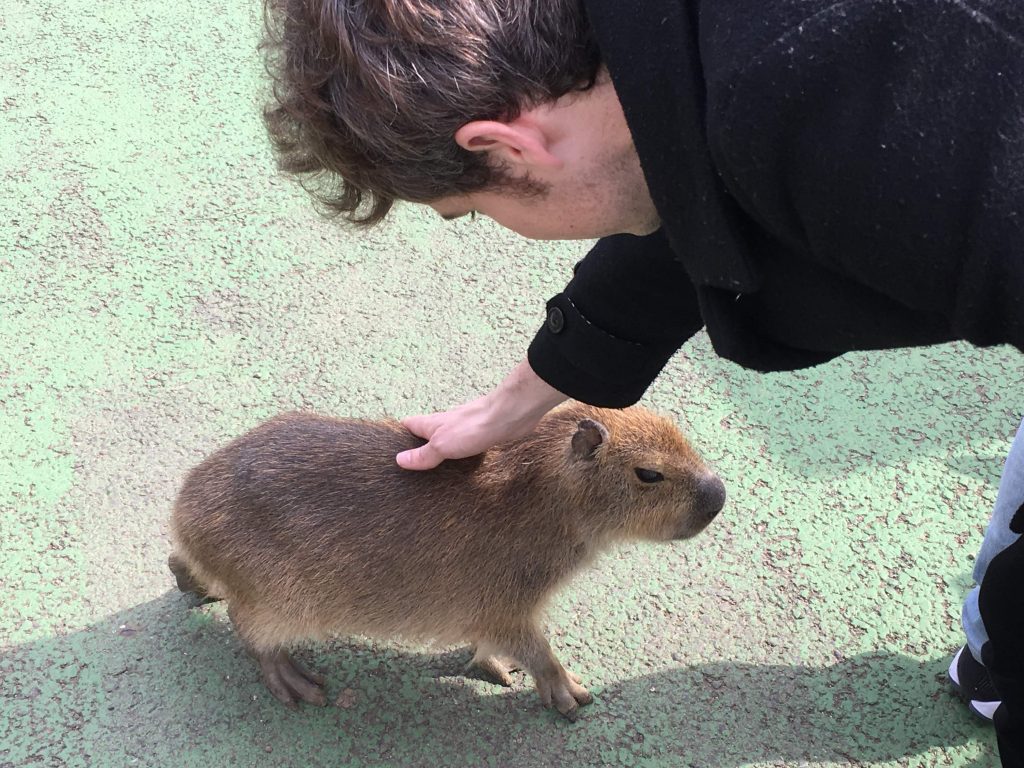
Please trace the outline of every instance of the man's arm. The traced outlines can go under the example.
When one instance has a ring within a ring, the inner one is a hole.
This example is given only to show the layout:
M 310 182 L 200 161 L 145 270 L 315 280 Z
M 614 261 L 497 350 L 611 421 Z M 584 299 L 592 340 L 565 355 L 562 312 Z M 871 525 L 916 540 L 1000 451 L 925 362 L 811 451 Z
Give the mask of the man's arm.
M 565 291 L 548 302 L 548 317 L 530 347 L 528 355 L 491 393 L 449 411 L 404 419 L 404 426 L 429 442 L 421 447 L 398 455 L 397 462 L 406 469 L 431 469 L 445 459 L 471 456 L 501 442 L 529 433 L 547 411 L 569 397 L 600 406 L 623 407 L 637 401 L 670 357 L 702 324 L 695 292 L 683 268 L 677 263 L 665 237 L 659 232 L 643 238 L 623 235 L 602 239 L 580 264 Z
M 703 326 L 695 290 L 685 270 L 674 255 L 662 231 L 643 237 L 619 235 L 602 239 L 577 267 L 574 277 L 563 292 L 548 302 L 548 318 L 529 348 L 528 359 L 539 376 L 572 398 L 602 407 L 623 407 L 636 403 L 679 347 Z

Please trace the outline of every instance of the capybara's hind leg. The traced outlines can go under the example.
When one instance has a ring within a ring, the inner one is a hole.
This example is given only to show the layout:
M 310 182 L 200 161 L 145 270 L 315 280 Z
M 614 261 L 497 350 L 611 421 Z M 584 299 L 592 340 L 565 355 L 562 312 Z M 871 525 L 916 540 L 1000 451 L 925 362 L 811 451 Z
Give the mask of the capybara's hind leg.
M 487 643 L 479 643 L 473 646 L 474 656 L 465 669 L 466 676 L 474 676 L 481 675 L 486 679 L 506 687 L 514 685 L 511 673 L 522 669 L 522 665 L 510 658 L 497 655 L 497 650 Z
M 168 559 L 168 566 L 175 578 L 178 589 L 183 593 L 190 593 L 194 594 L 201 599 L 205 599 L 209 596 L 204 586 L 197 582 L 189 569 L 183 559 L 173 552 Z
M 260 666 L 264 682 L 272 694 L 287 707 L 296 709 L 296 699 L 318 706 L 324 706 L 326 702 L 323 676 L 309 669 L 291 657 L 287 651 L 280 649 L 276 651 L 260 652 L 253 653 Z
M 296 709 L 298 699 L 317 706 L 324 706 L 326 702 L 323 676 L 311 670 L 292 658 L 286 650 L 279 648 L 260 648 L 250 639 L 248 631 L 248 614 L 241 605 L 232 604 L 229 608 L 228 613 L 244 647 L 256 660 L 259 665 L 264 683 L 273 696 L 290 709 Z

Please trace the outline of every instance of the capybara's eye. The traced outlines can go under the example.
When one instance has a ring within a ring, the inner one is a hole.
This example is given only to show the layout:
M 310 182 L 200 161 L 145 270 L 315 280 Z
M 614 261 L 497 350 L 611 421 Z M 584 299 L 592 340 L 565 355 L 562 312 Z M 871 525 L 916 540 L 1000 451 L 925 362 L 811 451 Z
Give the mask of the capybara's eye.
M 653 470 L 642 468 L 636 468 L 635 473 L 640 480 L 645 483 L 655 483 L 663 481 L 664 477 L 660 472 Z

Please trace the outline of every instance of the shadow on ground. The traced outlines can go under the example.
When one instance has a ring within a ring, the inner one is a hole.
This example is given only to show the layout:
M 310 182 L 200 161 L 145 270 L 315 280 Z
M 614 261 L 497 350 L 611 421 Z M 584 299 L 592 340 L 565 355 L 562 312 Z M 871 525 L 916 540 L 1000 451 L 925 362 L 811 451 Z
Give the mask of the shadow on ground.
M 0 663 L 3 697 L 0 718 L 0 766 L 43 765 L 407 765 L 640 765 L 737 766 L 752 763 L 796 764 L 806 761 L 881 762 L 916 757 L 934 748 L 948 749 L 979 740 L 991 742 L 991 733 L 974 722 L 945 686 L 945 657 L 924 661 L 888 652 L 856 656 L 822 668 L 783 663 L 768 665 L 728 662 L 685 665 L 601 685 L 590 670 L 578 669 L 598 699 L 573 725 L 542 709 L 524 675 L 510 691 L 460 676 L 469 652 L 461 649 L 435 653 L 375 643 L 337 642 L 327 649 L 300 655 L 327 674 L 331 707 L 288 712 L 269 696 L 218 607 L 195 608 L 188 599 L 171 592 L 67 636 L 46 639 L 5 650 Z
M 701 379 L 736 407 L 729 420 L 759 431 L 768 455 L 798 476 L 819 477 L 842 476 L 852 467 L 885 467 L 936 456 L 956 472 L 971 475 L 983 482 L 996 480 L 1022 412 L 1020 381 L 1024 371 L 1024 358 L 1015 350 L 1004 347 L 981 349 L 958 343 L 934 347 L 847 355 L 829 364 L 793 373 L 765 375 L 732 367 L 722 376 L 722 364 L 702 345 L 695 349 L 710 373 Z

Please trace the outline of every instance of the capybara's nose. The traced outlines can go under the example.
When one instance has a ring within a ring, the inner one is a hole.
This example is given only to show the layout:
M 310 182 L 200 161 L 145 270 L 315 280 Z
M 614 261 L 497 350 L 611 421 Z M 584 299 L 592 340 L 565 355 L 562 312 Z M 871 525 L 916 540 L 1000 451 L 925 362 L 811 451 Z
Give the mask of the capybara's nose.
M 710 473 L 699 479 L 697 487 L 697 511 L 708 519 L 713 519 L 723 508 L 726 498 L 726 490 L 723 482 L 718 476 Z

